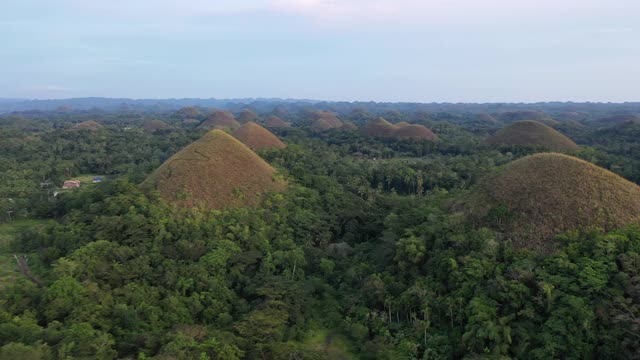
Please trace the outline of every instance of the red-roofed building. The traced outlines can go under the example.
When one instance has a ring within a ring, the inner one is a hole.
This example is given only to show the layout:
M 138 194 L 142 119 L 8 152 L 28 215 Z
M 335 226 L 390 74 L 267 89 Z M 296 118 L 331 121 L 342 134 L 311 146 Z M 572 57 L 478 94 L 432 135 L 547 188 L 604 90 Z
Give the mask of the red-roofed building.
M 64 189 L 79 188 L 81 183 L 79 180 L 68 180 L 66 181 L 65 181 L 62 187 Z

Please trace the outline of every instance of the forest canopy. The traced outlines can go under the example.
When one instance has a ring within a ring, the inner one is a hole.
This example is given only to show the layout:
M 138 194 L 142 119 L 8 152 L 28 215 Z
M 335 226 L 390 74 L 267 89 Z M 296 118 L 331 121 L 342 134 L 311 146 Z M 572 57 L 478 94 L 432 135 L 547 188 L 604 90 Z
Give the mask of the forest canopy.
M 599 121 L 639 110 L 635 104 L 568 104 L 492 105 L 269 102 L 207 103 L 176 101 L 169 110 L 150 107 L 87 109 L 72 105 L 64 111 L 48 110 L 11 112 L 0 118 L 0 359 L 339 359 L 586 358 L 629 359 L 640 353 L 640 213 L 639 209 L 640 153 L 637 143 L 638 123 Z M 532 144 L 487 141 L 522 120 L 543 122 L 544 132 L 573 145 L 559 149 L 544 141 Z M 437 137 L 387 136 L 371 123 L 387 129 L 425 129 Z M 575 211 L 580 221 L 554 216 L 544 194 L 563 200 L 563 211 Z M 144 186 L 159 170 L 171 189 Z M 531 232 L 543 235 L 550 247 L 526 246 Z M 480 195 L 492 197 L 479 215 L 471 204 Z M 233 206 L 201 207 L 203 198 L 222 199 Z M 242 185 L 252 180 L 279 185 L 254 189 Z M 204 158 L 207 171 L 183 165 Z M 235 137 L 229 133 L 237 127 L 235 117 L 248 124 Z M 216 133 L 225 141 L 209 146 Z M 318 132 L 318 120 L 331 124 Z M 522 213 L 537 221 L 523 222 Z M 251 161 L 224 162 L 237 157 Z

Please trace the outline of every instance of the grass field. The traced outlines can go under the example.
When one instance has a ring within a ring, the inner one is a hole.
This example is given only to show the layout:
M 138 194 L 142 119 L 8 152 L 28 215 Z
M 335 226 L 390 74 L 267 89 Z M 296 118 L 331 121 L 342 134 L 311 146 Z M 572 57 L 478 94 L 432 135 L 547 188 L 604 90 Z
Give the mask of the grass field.
M 48 221 L 44 220 L 19 220 L 4 224 L 0 224 L 0 289 L 7 284 L 15 280 L 20 275 L 16 268 L 16 264 L 13 255 L 15 254 L 11 252 L 10 253 L 8 248 L 9 244 L 15 237 L 17 233 L 23 229 L 44 224 Z
M 354 359 L 354 357 L 348 350 L 349 347 L 348 342 L 343 336 L 327 329 L 316 329 L 309 332 L 310 336 L 304 341 L 306 347 L 321 351 L 324 351 L 329 359 L 346 360 Z
M 92 183 L 92 179 L 95 177 L 102 177 L 104 182 L 105 179 L 106 181 L 106 177 L 105 175 L 93 174 L 86 174 L 78 176 L 71 178 L 68 179 L 71 180 L 77 180 L 81 181 L 81 186 L 91 185 Z

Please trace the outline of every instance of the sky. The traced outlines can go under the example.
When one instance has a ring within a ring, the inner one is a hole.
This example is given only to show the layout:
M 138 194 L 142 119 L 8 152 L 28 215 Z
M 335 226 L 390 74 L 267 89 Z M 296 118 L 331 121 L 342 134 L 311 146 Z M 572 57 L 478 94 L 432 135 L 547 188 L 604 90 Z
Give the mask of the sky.
M 22 0 L 0 3 L 0 97 L 49 99 L 92 96 L 139 98 L 296 98 L 317 100 L 439 102 L 640 101 L 640 1 L 630 0 Z

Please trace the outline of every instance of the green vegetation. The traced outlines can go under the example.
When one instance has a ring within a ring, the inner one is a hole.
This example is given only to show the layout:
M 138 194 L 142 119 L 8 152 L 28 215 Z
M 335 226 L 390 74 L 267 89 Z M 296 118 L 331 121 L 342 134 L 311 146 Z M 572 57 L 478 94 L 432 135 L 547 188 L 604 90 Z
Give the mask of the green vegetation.
M 593 121 L 622 111 L 609 105 L 532 105 L 531 113 L 517 106 L 426 105 L 327 103 L 311 109 L 308 104 L 258 102 L 229 105 L 228 114 L 198 106 L 172 111 L 148 110 L 26 112 L 0 116 L 0 326 L 0 359 L 459 359 L 554 358 L 632 359 L 640 352 L 640 220 L 640 149 L 636 122 L 604 128 Z M 571 156 L 545 152 L 542 146 L 516 145 L 490 146 L 486 140 L 500 125 L 533 115 L 567 133 L 581 145 Z M 258 125 L 244 125 L 248 140 L 286 141 L 287 147 L 268 147 L 257 154 L 225 131 L 196 129 L 196 122 L 232 114 L 245 119 L 277 115 L 291 122 L 291 127 L 269 127 L 273 134 Z M 367 134 L 371 123 L 398 130 L 419 126 L 438 134 L 438 141 Z M 94 174 L 103 174 L 109 181 L 53 195 L 64 180 L 79 178 L 89 183 Z M 66 131 L 87 118 L 101 125 L 100 131 Z M 154 119 L 170 125 L 171 130 L 139 131 Z M 331 117 L 364 130 L 348 131 L 331 125 Z M 330 124 L 326 131 L 314 131 L 313 121 Z M 22 261 L 18 273 L 14 254 Z
M 11 248 L 10 246 L 15 240 L 18 233 L 23 232 L 29 229 L 36 229 L 45 225 L 48 221 L 36 220 L 17 220 L 7 224 L 0 224 L 0 291 L 3 287 L 15 282 L 20 275 L 16 268 L 16 262 L 14 256 L 14 254 L 20 255 L 20 253 L 11 252 Z

